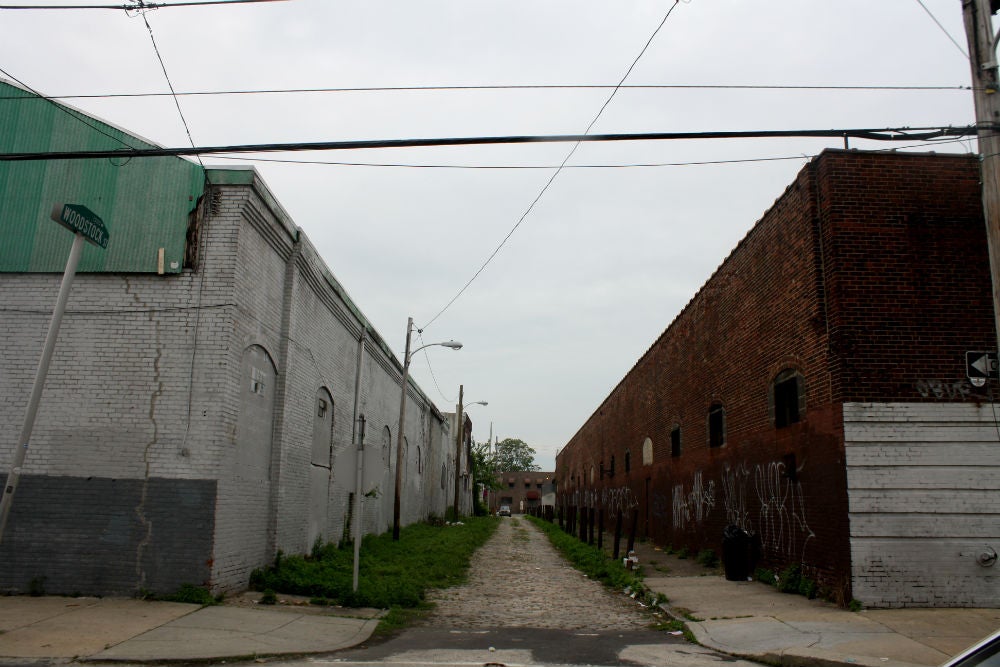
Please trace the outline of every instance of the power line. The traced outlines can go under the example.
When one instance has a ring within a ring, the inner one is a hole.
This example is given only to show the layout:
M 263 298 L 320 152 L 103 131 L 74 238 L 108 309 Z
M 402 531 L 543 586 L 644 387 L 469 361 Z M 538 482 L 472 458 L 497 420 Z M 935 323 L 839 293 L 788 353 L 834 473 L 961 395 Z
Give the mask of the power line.
M 136 148 L 0 153 L 0 161 L 35 161 L 60 159 L 69 160 L 103 158 L 125 158 L 204 155 L 222 153 L 257 153 L 427 147 L 469 145 L 602 142 L 756 138 L 852 138 L 879 141 L 910 141 L 975 135 L 979 129 L 1000 130 L 1000 125 L 970 126 L 942 126 L 887 128 L 862 128 L 815 130 L 765 130 L 630 133 L 559 135 L 530 135 L 411 139 L 357 140 L 344 141 L 243 144 L 223 146 L 167 148 L 160 147 Z
M 10 80 L 15 82 L 25 90 L 33 95 L 38 97 L 15 96 L 10 99 L 42 99 L 75 120 L 89 127 L 104 136 L 129 149 L 134 149 L 134 147 L 123 139 L 112 135 L 93 123 L 79 111 L 55 102 L 50 99 L 46 98 L 37 91 L 1 67 L 0 72 Z
M 0 5 L 0 10 L 69 10 L 92 9 L 136 11 L 174 7 L 185 7 L 211 5 L 228 5 L 288 1 L 286 0 L 194 0 L 165 3 L 144 2 L 143 0 L 137 0 L 136 2 L 119 5 Z
M 442 309 L 421 328 L 426 329 L 453 305 L 493 260 L 511 237 L 524 221 L 550 187 L 563 168 L 581 145 L 581 141 L 576 141 L 559 166 L 543 186 L 537 195 L 507 234 L 474 274 L 445 305 Z M 675 0 L 647 41 L 589 124 L 583 134 L 587 135 L 620 89 L 635 66 L 680 2 Z
M 969 55 L 965 50 L 946 29 L 931 11 L 924 3 L 922 0 L 915 0 L 917 2 L 940 29 L 956 47 L 965 58 L 968 59 Z
M 277 158 L 240 157 L 214 154 L 213 159 L 219 159 L 249 162 L 261 162 L 312 165 L 391 168 L 429 169 L 480 170 L 555 170 L 559 165 L 486 165 L 450 164 L 381 163 L 283 159 Z M 566 164 L 563 169 L 615 169 L 689 166 L 801 159 L 801 155 L 796 156 L 679 162 L 604 164 Z
M 229 156 L 225 155 L 214 155 L 213 159 L 218 159 L 252 163 L 258 162 L 271 163 L 326 166 L 418 169 L 471 170 L 547 170 L 556 169 L 559 165 L 498 165 L 388 163 L 354 162 Z M 798 155 L 672 162 L 634 163 L 620 163 L 566 164 L 563 169 L 625 169 L 706 166 L 812 159 L 816 154 L 796 154 Z M 891 148 L 878 150 L 893 151 L 966 142 L 965 137 L 924 142 L 907 146 L 895 146 Z
M 173 94 L 177 96 L 234 96 L 290 94 L 355 93 L 388 92 L 451 92 L 476 91 L 585 90 L 604 90 L 617 88 L 614 84 L 530 84 L 488 85 L 452 85 L 353 87 L 329 87 L 274 89 L 243 89 L 208 91 L 180 91 Z M 700 84 L 623 84 L 617 89 L 638 90 L 750 90 L 773 91 L 888 91 L 893 92 L 904 91 L 921 92 L 950 91 L 969 92 L 973 87 L 965 85 L 833 85 Z M 104 93 L 46 96 L 50 100 L 73 99 L 105 99 L 154 97 L 171 95 L 164 92 L 145 92 L 141 93 Z M 0 96 L 0 100 L 31 100 L 32 98 L 9 96 Z
M 146 15 L 148 13 L 144 10 L 141 14 L 145 25 L 148 31 L 154 51 L 162 70 L 167 84 L 173 97 L 174 103 L 192 148 L 196 146 L 191 133 L 190 129 L 180 105 L 179 101 L 174 91 L 174 88 L 168 73 L 163 59 L 156 42 L 152 28 Z M 201 159 L 200 155 L 195 155 L 203 170 L 204 165 Z

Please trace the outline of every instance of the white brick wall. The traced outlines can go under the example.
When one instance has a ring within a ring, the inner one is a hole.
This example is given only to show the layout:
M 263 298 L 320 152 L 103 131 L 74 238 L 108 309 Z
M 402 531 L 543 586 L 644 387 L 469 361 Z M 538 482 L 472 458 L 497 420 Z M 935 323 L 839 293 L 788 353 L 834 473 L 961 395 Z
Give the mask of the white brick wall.
M 845 443 L 848 485 L 854 597 L 867 605 L 883 607 L 924 607 L 941 606 L 1000 607 L 1000 565 L 981 567 L 975 558 L 988 547 L 1000 552 L 1000 412 L 990 404 L 952 403 L 849 403 L 844 405 Z
M 335 543 L 341 538 L 355 481 L 353 433 L 358 340 L 363 326 L 307 239 L 300 238 L 265 186 L 256 179 L 254 185 L 215 185 L 215 202 L 202 227 L 199 269 L 172 276 L 78 274 L 69 302 L 26 462 L 26 475 L 146 480 L 154 478 L 216 480 L 214 552 L 210 555 L 211 583 L 217 591 L 244 587 L 253 568 L 270 563 L 276 549 L 298 554 L 311 548 L 307 531 L 315 398 L 321 386 L 333 397 L 333 461 L 324 538 Z M 50 274 L 1 274 L 0 291 L 0 462 L 10 461 L 61 276 Z M 364 498 L 365 531 L 381 531 L 391 525 L 393 468 L 400 389 L 399 366 L 376 331 L 366 348 L 359 410 L 367 417 L 368 476 L 383 486 L 379 499 Z M 448 494 L 439 487 L 442 462 L 453 467 L 448 426 L 420 391 L 409 392 L 406 425 L 409 454 L 402 506 L 404 524 L 445 512 Z M 242 436 L 239 432 L 241 359 L 250 345 L 265 349 L 278 371 L 270 479 L 248 478 L 233 467 Z M 384 466 L 380 452 L 382 429 L 388 425 L 392 438 L 390 466 Z M 416 473 L 416 447 L 424 458 L 423 473 Z

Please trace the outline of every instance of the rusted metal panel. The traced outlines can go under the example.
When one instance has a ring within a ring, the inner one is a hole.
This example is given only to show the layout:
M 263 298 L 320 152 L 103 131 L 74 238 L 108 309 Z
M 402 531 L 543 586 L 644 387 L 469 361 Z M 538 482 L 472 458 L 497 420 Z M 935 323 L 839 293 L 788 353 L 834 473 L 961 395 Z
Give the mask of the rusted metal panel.
M 107 250 L 86 247 L 78 270 L 89 272 L 158 272 L 162 247 L 164 274 L 182 271 L 189 217 L 206 185 L 202 166 L 177 157 L 134 158 L 130 159 L 58 160 L 31 162 L 0 162 L 0 226 L 4 239 L 0 246 L 0 272 L 62 272 L 73 236 L 48 218 L 52 205 L 57 202 L 83 204 L 103 219 L 111 239 Z M 68 106 L 42 98 L 0 80 L 0 153 L 26 151 L 82 150 L 115 147 L 157 147 L 148 142 Z

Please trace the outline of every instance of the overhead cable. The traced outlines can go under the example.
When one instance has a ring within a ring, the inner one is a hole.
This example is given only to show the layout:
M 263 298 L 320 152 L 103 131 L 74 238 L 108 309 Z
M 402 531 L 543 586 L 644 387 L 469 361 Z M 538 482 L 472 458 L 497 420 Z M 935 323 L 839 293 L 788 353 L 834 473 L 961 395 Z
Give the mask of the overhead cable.
M 25 5 L 21 4 L 13 5 L 0 5 L 0 10 L 75 10 L 88 9 L 138 11 L 174 7 L 186 7 L 212 5 L 229 5 L 289 1 L 287 0 L 186 0 L 168 3 L 146 2 L 139 0 L 136 2 L 119 5 Z
M 774 91 L 875 91 L 910 91 L 914 92 L 947 91 L 967 92 L 973 90 L 971 85 L 802 85 L 734 84 L 625 84 L 618 86 L 611 84 L 531 84 L 487 85 L 452 85 L 341 87 L 329 87 L 270 89 L 243 89 L 208 91 L 177 91 L 174 96 L 228 96 L 294 94 L 401 92 L 513 91 L 536 90 L 604 90 L 608 89 L 647 90 L 751 90 Z M 139 98 L 165 96 L 171 94 L 163 92 L 144 92 L 140 93 L 103 93 L 47 96 L 48 100 Z M 0 100 L 30 100 L 34 98 L 0 96 Z
M 154 52 L 160 65 L 173 100 L 181 121 L 189 140 L 190 145 L 194 148 L 195 144 L 189 126 L 176 95 L 164 61 L 157 45 L 152 28 L 144 11 L 142 17 L 150 38 Z M 196 155 L 198 161 L 204 170 L 204 164 L 202 163 L 200 155 Z
M 253 162 L 329 166 L 422 169 L 493 170 L 514 170 L 555 169 L 558 165 L 485 165 L 451 164 L 382 163 L 310 160 L 213 155 L 213 159 Z M 709 166 L 745 164 L 813 159 L 816 154 L 798 154 L 796 155 L 673 162 L 602 164 L 598 163 L 566 165 L 563 169 L 631 169 L 654 168 Z M 911 145 L 899 146 L 877 150 L 894 151 L 956 143 L 964 143 L 966 139 L 960 137 L 929 141 Z
M 253 153 L 319 151 L 473 145 L 641 141 L 808 137 L 819 138 L 853 138 L 877 141 L 920 141 L 948 137 L 975 136 L 980 129 L 1000 130 L 1000 125 L 987 125 L 884 128 L 862 128 L 815 130 L 757 130 L 682 132 L 621 133 L 586 135 L 531 135 L 409 139 L 353 140 L 344 141 L 242 144 L 222 146 L 165 148 L 161 147 L 0 153 L 0 161 L 75 160 L 114 157 L 126 158 L 205 155 L 223 153 Z
M 948 31 L 931 11 L 924 3 L 923 0 L 915 0 L 919 4 L 938 27 L 956 47 L 963 56 L 967 59 L 970 57 L 965 50 Z
M 576 141 L 560 164 L 506 235 L 473 275 L 443 307 L 421 329 L 426 329 L 454 304 L 492 261 L 524 221 L 531 213 L 582 143 L 582 139 Z M 583 135 L 587 136 L 627 79 L 640 59 L 645 53 L 655 38 L 678 5 L 681 0 L 675 0 L 640 51 L 584 131 Z

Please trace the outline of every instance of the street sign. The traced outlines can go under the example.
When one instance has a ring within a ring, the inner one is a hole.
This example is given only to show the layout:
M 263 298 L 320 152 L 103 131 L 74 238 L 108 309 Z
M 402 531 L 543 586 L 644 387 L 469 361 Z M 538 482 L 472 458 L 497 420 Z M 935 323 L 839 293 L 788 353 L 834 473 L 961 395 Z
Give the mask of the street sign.
M 86 207 L 79 204 L 65 204 L 57 203 L 52 207 L 51 218 L 74 233 L 79 233 L 89 242 L 105 250 L 108 246 L 109 234 L 101 218 Z
M 966 373 L 968 378 L 973 385 L 980 388 L 986 384 L 987 379 L 1000 377 L 1000 364 L 997 353 L 984 351 L 966 351 Z

